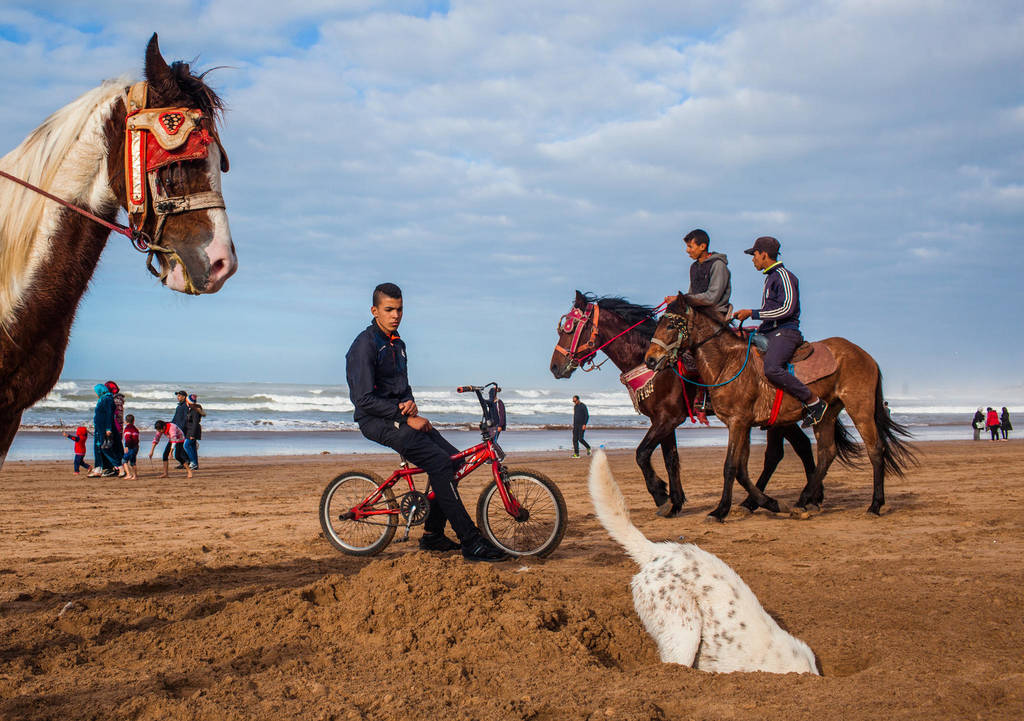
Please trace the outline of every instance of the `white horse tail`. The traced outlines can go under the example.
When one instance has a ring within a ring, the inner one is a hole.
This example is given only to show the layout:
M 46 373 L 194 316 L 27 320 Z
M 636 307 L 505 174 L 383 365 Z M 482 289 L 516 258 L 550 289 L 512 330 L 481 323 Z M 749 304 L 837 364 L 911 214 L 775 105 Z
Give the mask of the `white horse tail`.
M 624 548 L 626 552 L 637 564 L 642 565 L 651 560 L 657 555 L 657 544 L 647 539 L 639 529 L 631 522 L 628 506 L 613 476 L 605 452 L 597 449 L 592 459 L 589 477 L 589 491 L 598 519 L 611 537 Z

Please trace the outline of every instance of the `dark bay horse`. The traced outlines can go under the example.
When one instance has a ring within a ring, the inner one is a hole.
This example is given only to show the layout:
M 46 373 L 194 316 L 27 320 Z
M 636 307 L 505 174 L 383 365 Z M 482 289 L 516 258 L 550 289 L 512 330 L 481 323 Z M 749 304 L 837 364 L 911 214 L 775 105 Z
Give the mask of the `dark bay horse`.
M 145 82 L 132 84 L 130 77 L 106 82 L 51 115 L 16 148 L 0 159 L 0 251 L 0 467 L 16 433 L 23 410 L 42 398 L 59 379 L 74 313 L 100 258 L 111 228 L 132 236 L 137 248 L 150 254 L 150 268 L 169 289 L 193 294 L 217 292 L 238 267 L 221 192 L 221 173 L 227 171 L 227 157 L 221 146 L 216 121 L 223 107 L 219 98 L 184 62 L 165 63 L 154 33 L 145 52 Z M 127 209 L 133 232 L 114 223 L 119 208 Z M 45 196 L 45 192 L 80 209 L 78 213 Z M 151 268 L 154 255 L 161 270 Z
M 724 383 L 710 390 L 716 413 L 729 428 L 729 440 L 724 471 L 724 486 L 721 501 L 708 517 L 723 521 L 731 507 L 733 479 L 738 480 L 760 506 L 776 511 L 785 511 L 784 507 L 752 484 L 747 474 L 751 426 L 768 424 L 776 389 L 763 376 L 761 360 L 745 340 L 732 331 L 725 319 L 712 310 L 690 307 L 680 294 L 659 321 L 644 361 L 651 368 L 663 368 L 682 349 L 690 349 L 696 358 L 700 374 L 711 383 Z M 869 512 L 878 515 L 884 502 L 885 471 L 902 475 L 906 466 L 915 460 L 912 448 L 899 438 L 911 436 L 905 428 L 892 420 L 883 405 L 882 378 L 878 365 L 868 353 L 846 339 L 836 337 L 823 340 L 839 365 L 835 372 L 809 384 L 813 391 L 828 402 L 828 410 L 824 419 L 814 427 L 817 444 L 817 464 L 797 503 L 801 510 L 823 502 L 823 479 L 833 461 L 840 454 L 835 428 L 839 413 L 845 408 L 859 431 L 873 468 L 874 487 Z M 796 399 L 787 396 L 781 405 L 775 425 L 791 424 L 801 419 L 803 409 Z
M 573 306 L 558 327 L 559 339 L 551 359 L 550 369 L 555 378 L 569 378 L 582 361 L 599 347 L 623 374 L 644 365 L 645 355 L 657 323 L 654 309 L 614 297 L 597 298 L 577 291 Z M 669 517 L 679 513 L 686 499 L 679 475 L 679 462 L 675 429 L 689 417 L 693 406 L 696 387 L 689 383 L 683 384 L 671 369 L 662 369 L 654 376 L 651 393 L 637 402 L 638 410 L 651 419 L 651 425 L 636 450 L 636 459 L 647 488 L 659 510 L 658 515 Z M 784 455 L 782 440 L 786 438 L 801 459 L 807 478 L 811 478 L 815 465 L 809 438 L 794 424 L 769 428 L 764 467 L 756 486 L 763 490 Z M 858 448 L 837 418 L 835 436 L 843 459 L 854 457 Z M 668 489 L 651 464 L 653 452 L 660 445 L 669 480 Z M 752 512 L 759 506 L 751 496 L 742 504 Z

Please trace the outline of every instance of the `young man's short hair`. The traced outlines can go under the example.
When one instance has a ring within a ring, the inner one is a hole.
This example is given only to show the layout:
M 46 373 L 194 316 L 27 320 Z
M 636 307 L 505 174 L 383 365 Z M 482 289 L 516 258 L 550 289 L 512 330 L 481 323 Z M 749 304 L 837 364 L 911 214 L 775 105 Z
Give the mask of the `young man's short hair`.
M 398 286 L 392 283 L 381 283 L 374 288 L 372 299 L 372 305 L 376 307 L 380 304 L 382 297 L 387 297 L 395 299 L 402 299 L 402 291 Z
M 573 401 L 577 401 L 579 400 L 579 396 L 578 395 L 574 395 L 572 398 Z
M 684 242 L 692 241 L 693 243 L 706 246 L 709 246 L 710 240 L 706 231 L 698 228 L 691 231 L 684 237 Z

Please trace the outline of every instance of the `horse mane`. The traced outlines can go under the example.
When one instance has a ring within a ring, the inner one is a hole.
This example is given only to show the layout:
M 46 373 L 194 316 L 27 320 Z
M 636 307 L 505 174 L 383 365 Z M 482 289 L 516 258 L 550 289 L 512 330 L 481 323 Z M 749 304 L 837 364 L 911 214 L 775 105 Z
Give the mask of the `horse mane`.
M 0 159 L 0 168 L 63 199 L 95 207 L 96 191 L 105 189 L 107 176 L 105 161 L 108 152 L 103 127 L 113 108 L 113 101 L 130 81 L 126 76 L 106 81 L 52 114 L 14 149 Z M 54 229 L 54 221 L 47 222 L 48 210 L 54 219 L 60 208 L 55 203 L 6 179 L 0 179 L 0 326 L 7 326 L 19 307 L 21 297 L 31 282 L 35 269 L 48 253 L 47 243 L 41 243 Z
M 617 315 L 631 325 L 640 323 L 634 330 L 644 333 L 648 338 L 652 336 L 657 326 L 657 321 L 654 308 L 647 306 L 632 303 L 624 298 L 616 296 L 608 296 L 598 297 L 592 294 L 586 294 L 587 301 L 595 304 L 603 310 L 609 311 Z

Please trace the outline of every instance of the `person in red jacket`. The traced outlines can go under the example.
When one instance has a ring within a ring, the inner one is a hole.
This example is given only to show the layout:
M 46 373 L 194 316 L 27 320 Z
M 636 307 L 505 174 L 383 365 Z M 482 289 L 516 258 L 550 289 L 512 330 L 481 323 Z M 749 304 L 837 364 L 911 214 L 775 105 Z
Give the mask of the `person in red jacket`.
M 83 460 L 86 453 L 86 441 L 88 437 L 88 431 L 86 427 L 81 426 L 76 429 L 76 434 L 72 435 L 65 432 L 63 434 L 66 438 L 75 441 L 74 450 L 74 475 L 80 475 L 80 468 L 84 467 L 87 472 L 92 467 Z
M 999 415 L 992 407 L 988 407 L 986 423 L 991 435 L 991 440 L 995 441 L 999 440 L 1001 424 L 1001 421 Z

